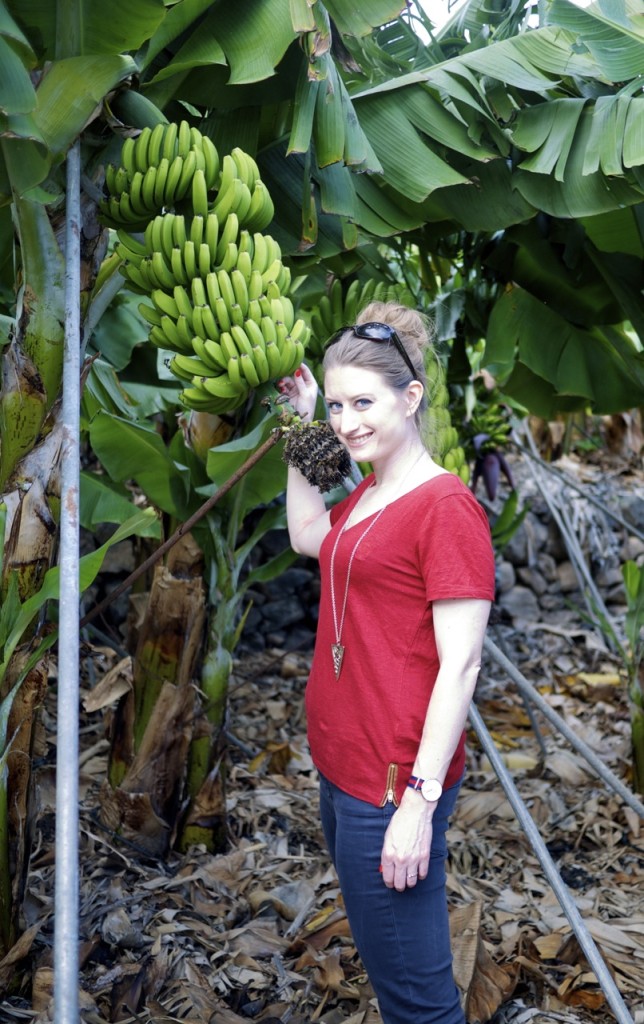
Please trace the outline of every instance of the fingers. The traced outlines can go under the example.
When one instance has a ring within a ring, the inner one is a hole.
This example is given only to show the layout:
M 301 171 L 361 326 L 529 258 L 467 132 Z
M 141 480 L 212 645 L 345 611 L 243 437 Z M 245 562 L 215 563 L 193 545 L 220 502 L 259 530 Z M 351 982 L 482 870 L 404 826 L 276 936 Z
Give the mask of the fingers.
M 313 419 L 317 397 L 318 387 L 316 379 L 306 364 L 302 363 L 292 376 L 280 378 L 275 385 L 279 392 L 285 396 L 302 419 Z
M 389 888 L 394 888 L 401 893 L 407 888 L 413 888 L 427 876 L 428 866 L 424 865 L 385 863 L 381 866 L 380 871 L 382 872 L 384 884 Z

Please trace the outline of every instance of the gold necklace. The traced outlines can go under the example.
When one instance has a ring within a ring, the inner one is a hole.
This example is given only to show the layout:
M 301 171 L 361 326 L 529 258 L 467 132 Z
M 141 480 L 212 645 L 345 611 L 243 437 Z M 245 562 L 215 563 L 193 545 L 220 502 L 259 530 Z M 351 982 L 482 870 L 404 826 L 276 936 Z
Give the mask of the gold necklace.
M 338 534 L 332 551 L 330 563 L 330 592 L 335 635 L 335 641 L 331 645 L 331 650 L 336 680 L 339 678 L 345 651 L 345 647 L 341 640 L 347 604 L 352 564 L 358 548 L 362 541 L 378 521 L 391 502 L 383 506 L 377 513 L 358 538 L 350 554 L 344 591 L 341 612 L 338 620 L 334 580 L 334 566 L 336 552 L 341 538 L 350 525 L 352 516 L 359 503 L 360 499 L 357 500 Z M 425 453 L 425 448 L 415 461 L 399 486 L 403 487 L 411 473 Z

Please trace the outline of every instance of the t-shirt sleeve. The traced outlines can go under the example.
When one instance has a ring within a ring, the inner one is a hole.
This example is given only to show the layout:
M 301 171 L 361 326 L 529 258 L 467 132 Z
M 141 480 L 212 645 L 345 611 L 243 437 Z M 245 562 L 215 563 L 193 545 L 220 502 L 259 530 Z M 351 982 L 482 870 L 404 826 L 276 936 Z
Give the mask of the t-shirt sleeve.
M 489 525 L 485 512 L 470 492 L 465 490 L 442 496 L 427 510 L 420 535 L 419 550 L 428 601 L 446 599 L 473 598 L 493 601 L 495 592 L 495 565 Z

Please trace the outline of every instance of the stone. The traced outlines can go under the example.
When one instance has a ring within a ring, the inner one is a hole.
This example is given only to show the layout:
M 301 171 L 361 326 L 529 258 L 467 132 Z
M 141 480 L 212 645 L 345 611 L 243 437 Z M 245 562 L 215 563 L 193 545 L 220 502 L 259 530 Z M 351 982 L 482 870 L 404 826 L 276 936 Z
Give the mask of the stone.
M 557 568 L 558 586 L 563 593 L 569 593 L 579 589 L 579 581 L 574 567 L 570 561 L 564 561 L 559 564 Z
M 644 499 L 635 493 L 622 497 L 620 512 L 624 520 L 636 528 L 640 533 L 644 533 Z
M 501 608 L 510 614 L 514 622 L 518 621 L 538 621 L 540 617 L 540 610 L 538 601 L 532 590 L 524 586 L 518 585 L 500 596 L 498 603 Z
M 537 557 L 536 565 L 546 581 L 550 583 L 557 580 L 557 564 L 553 556 L 545 551 L 541 551 Z
M 276 629 L 283 630 L 289 626 L 302 621 L 304 614 L 302 607 L 298 599 L 293 595 L 287 596 L 267 602 L 261 609 L 263 619 L 269 629 Z
M 496 580 L 499 593 L 505 593 L 512 589 L 516 582 L 516 575 L 514 567 L 510 561 L 502 560 L 497 564 L 496 571 Z
M 540 572 L 533 566 L 525 566 L 517 568 L 517 576 L 520 581 L 531 589 L 536 595 L 540 596 L 546 593 L 548 584 L 546 580 Z

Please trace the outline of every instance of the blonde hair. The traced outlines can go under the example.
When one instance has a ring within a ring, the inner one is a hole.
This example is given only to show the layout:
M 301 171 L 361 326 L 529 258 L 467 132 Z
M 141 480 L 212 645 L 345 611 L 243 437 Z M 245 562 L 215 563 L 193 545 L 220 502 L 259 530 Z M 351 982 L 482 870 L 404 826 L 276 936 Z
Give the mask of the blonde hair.
M 415 371 L 415 378 L 423 385 L 424 395 L 415 414 L 417 429 L 422 430 L 423 416 L 432 397 L 428 394 L 426 359 L 437 359 L 431 341 L 433 330 L 430 321 L 417 311 L 396 303 L 375 301 L 366 306 L 359 314 L 356 320 L 357 325 L 375 322 L 385 324 L 394 330 L 404 348 Z M 335 367 L 353 365 L 378 373 L 392 389 L 405 389 L 410 382 L 409 368 L 393 343 L 379 343 L 369 339 L 357 337 L 349 325 L 336 343 L 327 348 L 323 360 L 323 372 Z

